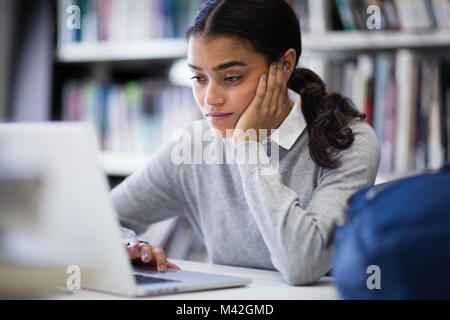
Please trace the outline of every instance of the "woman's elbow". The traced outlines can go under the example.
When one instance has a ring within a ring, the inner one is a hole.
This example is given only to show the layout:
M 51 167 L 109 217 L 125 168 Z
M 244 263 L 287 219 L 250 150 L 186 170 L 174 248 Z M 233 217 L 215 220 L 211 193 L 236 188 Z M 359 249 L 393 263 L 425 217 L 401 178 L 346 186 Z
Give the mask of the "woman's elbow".
M 283 278 L 289 285 L 296 286 L 309 285 L 313 284 L 328 273 L 331 268 L 331 259 L 325 258 L 312 263 L 311 262 L 304 264 L 299 264 L 285 268 L 281 272 Z
M 322 274 L 319 275 L 314 273 L 310 274 L 302 272 L 289 272 L 282 275 L 286 283 L 292 286 L 298 286 L 309 285 L 313 284 L 319 280 L 320 278 L 326 274 L 326 272 Z

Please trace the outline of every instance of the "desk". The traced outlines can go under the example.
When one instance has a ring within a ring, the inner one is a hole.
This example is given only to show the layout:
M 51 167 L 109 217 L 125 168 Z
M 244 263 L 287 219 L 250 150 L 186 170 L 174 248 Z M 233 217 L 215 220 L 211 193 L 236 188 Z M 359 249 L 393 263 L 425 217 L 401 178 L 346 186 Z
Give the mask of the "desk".
M 160 296 L 137 298 L 138 299 L 180 300 L 304 300 L 308 299 L 315 300 L 330 300 L 339 299 L 338 293 L 331 277 L 322 277 L 315 285 L 307 286 L 291 286 L 284 282 L 280 272 L 255 269 L 212 264 L 182 260 L 170 259 L 170 261 L 176 264 L 185 270 L 220 274 L 234 276 L 238 276 L 252 279 L 252 283 L 243 287 L 232 288 L 203 291 L 182 293 Z M 54 299 L 130 299 L 126 297 L 88 290 L 76 290 L 69 293 L 62 293 L 52 297 Z

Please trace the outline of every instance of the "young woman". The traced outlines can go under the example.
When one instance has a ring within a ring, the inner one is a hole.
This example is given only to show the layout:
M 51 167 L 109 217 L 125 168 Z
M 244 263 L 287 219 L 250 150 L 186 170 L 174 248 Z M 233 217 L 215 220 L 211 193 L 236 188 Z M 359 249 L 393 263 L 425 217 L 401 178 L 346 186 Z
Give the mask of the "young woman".
M 219 164 L 210 163 L 178 164 L 173 161 L 173 151 L 181 142 L 174 141 L 161 148 L 145 167 L 132 174 L 111 192 L 111 198 L 119 215 L 122 226 L 141 234 L 150 224 L 184 213 L 204 242 L 211 262 L 219 264 L 278 270 L 287 282 L 293 285 L 312 283 L 330 271 L 333 251 L 332 232 L 334 221 L 342 216 L 348 197 L 358 190 L 374 183 L 379 164 L 380 146 L 373 129 L 364 121 L 364 117 L 348 100 L 337 93 L 329 93 L 321 79 L 309 69 L 296 68 L 302 51 L 299 21 L 291 7 L 282 0 L 209 0 L 204 3 L 186 33 L 189 66 L 193 73 L 193 92 L 196 102 L 206 119 L 201 120 L 202 128 L 213 128 L 220 139 L 224 150 L 230 150 L 233 163 Z M 161 247 L 133 240 L 127 247 L 131 259 L 156 264 L 161 272 L 178 267 L 168 261 Z M 274 174 L 263 174 L 261 168 L 276 161 L 266 151 L 269 144 L 277 148 L 277 167 Z M 202 143 L 195 134 L 194 124 L 187 124 L 188 130 L 194 138 L 191 144 Z M 260 133 L 260 129 L 276 129 L 266 140 Z M 249 161 L 237 161 L 238 154 L 249 153 Z M 259 134 L 251 136 L 243 134 L 252 128 Z

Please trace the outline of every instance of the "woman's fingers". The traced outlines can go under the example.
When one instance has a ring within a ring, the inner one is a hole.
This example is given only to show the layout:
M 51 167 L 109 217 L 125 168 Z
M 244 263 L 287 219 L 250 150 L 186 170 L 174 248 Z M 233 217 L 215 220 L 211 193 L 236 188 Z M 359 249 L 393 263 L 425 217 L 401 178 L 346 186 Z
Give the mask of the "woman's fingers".
M 283 78 L 281 85 L 281 92 L 278 99 L 277 106 L 278 106 L 283 109 L 283 114 L 287 113 L 286 112 L 287 107 L 285 103 L 285 97 L 284 93 L 286 92 L 287 82 L 287 67 L 288 66 L 284 65 L 281 72 L 282 74 L 282 80 Z
M 152 253 L 156 261 L 158 271 L 162 272 L 166 272 L 167 270 L 167 261 L 165 253 L 160 246 L 153 246 L 152 251 Z
M 264 106 L 270 115 L 274 115 L 277 111 L 283 108 L 284 100 L 283 94 L 286 89 L 286 79 L 282 58 L 278 62 L 272 63 L 269 69 L 269 78 L 268 80 L 266 94 L 262 105 Z
M 130 247 L 135 249 L 139 248 L 140 242 L 140 240 L 136 239 L 131 239 L 129 243 Z
M 143 263 L 152 265 L 156 265 L 158 272 L 166 272 L 168 268 L 172 269 L 181 270 L 180 267 L 168 261 L 166 255 L 164 251 L 161 247 L 156 245 L 154 246 L 144 242 L 140 242 L 138 239 L 134 239 L 125 247 L 128 253 L 131 260 L 139 260 Z
M 276 83 L 276 77 L 278 68 L 276 62 L 275 62 L 270 65 L 267 83 L 267 88 L 263 102 L 261 106 L 263 109 L 264 107 L 268 109 L 269 112 L 270 108 L 270 105 L 275 87 Z
M 178 266 L 168 261 L 167 262 L 167 267 L 171 269 L 181 270 L 182 269 Z
M 140 248 L 140 255 L 141 261 L 145 263 L 149 263 L 152 259 L 152 246 L 149 246 L 151 245 L 145 243 L 141 243 Z
M 126 247 L 127 251 L 129 255 L 130 259 L 136 259 L 140 257 L 140 251 L 139 244 L 139 240 L 135 239 L 132 239 Z
M 256 99 L 256 103 L 258 106 L 259 107 L 263 103 L 266 91 L 267 85 L 267 74 L 263 74 L 260 78 L 259 84 L 255 95 Z
M 279 61 L 277 67 L 275 79 L 275 86 L 274 88 L 272 98 L 269 107 L 271 114 L 273 114 L 278 110 L 281 108 L 283 103 L 279 104 L 279 99 L 282 92 L 283 81 L 284 82 L 282 61 Z

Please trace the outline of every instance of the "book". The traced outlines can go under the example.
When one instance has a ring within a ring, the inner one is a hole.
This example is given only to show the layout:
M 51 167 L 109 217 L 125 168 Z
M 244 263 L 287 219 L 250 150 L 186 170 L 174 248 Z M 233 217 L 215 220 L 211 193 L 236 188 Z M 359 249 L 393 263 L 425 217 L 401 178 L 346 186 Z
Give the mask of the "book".
M 327 69 L 326 80 L 324 79 L 327 85 L 327 90 L 330 92 L 335 92 L 339 93 L 343 92 L 343 81 L 342 83 L 343 75 L 343 69 L 342 64 L 344 59 L 340 59 L 336 58 L 334 59 L 330 59 L 327 63 Z
M 415 56 L 413 52 L 405 49 L 397 50 L 396 57 L 396 62 L 395 71 L 397 87 L 397 99 L 395 142 L 394 165 L 394 171 L 399 174 L 404 174 L 410 172 L 414 169 L 412 153 L 414 140 L 414 131 L 415 115 L 413 106 L 414 104 L 414 96 L 417 72 L 416 65 Z
M 151 4 L 152 0 L 127 0 L 128 10 L 126 19 L 128 24 L 127 31 L 127 41 L 133 42 L 134 41 L 144 41 L 151 38 L 151 24 L 152 19 Z
M 360 7 L 360 11 L 363 17 L 363 30 L 378 31 L 376 30 L 382 31 L 388 29 L 388 24 L 385 10 L 383 10 L 383 3 L 379 0 L 363 0 L 363 6 Z M 376 24 L 376 26 L 372 26 L 373 20 Z M 374 21 L 375 17 L 377 19 Z
M 352 12 L 353 7 L 350 4 L 350 0 L 336 0 L 336 4 L 338 11 L 344 30 L 355 30 L 357 29 L 353 11 Z
M 380 167 L 380 172 L 385 175 L 392 174 L 393 149 L 395 134 L 394 130 L 395 128 L 395 85 L 393 68 L 394 70 L 394 61 L 390 54 L 379 54 L 376 58 L 376 67 L 374 95 L 374 114 L 373 125 L 383 151 L 381 152 Z
M 385 173 L 390 174 L 394 173 L 393 163 L 394 159 L 395 133 L 396 111 L 397 102 L 396 97 L 397 92 L 396 91 L 397 86 L 395 81 L 394 68 L 394 62 L 392 56 L 390 60 L 389 77 L 387 81 L 386 92 L 386 99 L 384 114 L 384 124 L 381 159 L 380 160 L 380 171 Z
M 367 24 L 369 16 L 367 12 L 367 10 L 370 5 L 369 1 L 363 0 L 349 0 L 355 24 L 356 29 L 358 30 L 367 31 L 369 30 Z M 380 13 L 381 15 L 381 10 Z
M 342 93 L 345 97 L 349 97 L 353 100 L 355 100 L 355 96 L 356 94 L 354 90 L 355 69 L 356 69 L 355 61 L 353 59 L 344 63 L 344 68 L 343 89 Z M 362 109 L 359 110 L 362 111 Z
M 416 130 L 415 145 L 416 143 L 415 166 L 417 170 L 424 170 L 428 167 L 427 150 L 428 124 L 430 95 L 431 69 L 428 61 L 424 59 L 420 64 L 418 71 L 419 84 L 418 87 L 417 94 L 416 117 Z
M 380 0 L 380 4 L 383 12 L 386 19 L 386 28 L 389 30 L 400 30 L 401 28 L 401 23 L 398 15 L 397 8 L 394 3 L 394 0 Z
M 370 106 L 372 103 L 372 99 L 371 88 L 374 76 L 374 61 L 372 56 L 368 54 L 360 54 L 357 58 L 357 68 L 361 82 L 360 87 L 359 95 L 360 103 L 362 107 L 362 111 L 366 116 L 366 122 L 371 123 L 372 113 Z
M 435 22 L 437 27 L 440 28 L 450 28 L 450 1 L 448 0 L 430 0 L 431 9 L 434 16 Z
M 395 0 L 395 2 L 403 30 L 414 30 L 429 29 L 433 27 L 432 19 L 426 4 L 425 0 Z
M 310 23 L 309 2 L 308 0 L 295 0 L 293 1 L 288 1 L 288 2 L 291 6 L 299 19 L 300 24 L 302 32 L 310 32 Z
M 442 111 L 443 108 L 440 107 L 440 103 L 439 94 L 440 96 L 439 75 L 440 71 L 438 62 L 434 60 L 431 63 L 430 103 L 429 118 L 429 122 L 428 129 L 429 127 L 428 144 L 428 154 L 429 160 L 428 167 L 431 169 L 438 169 L 442 167 L 444 163 L 444 150 L 442 136 L 443 129 L 441 125 Z
M 106 41 L 110 39 L 110 29 L 109 27 L 111 22 L 112 6 L 112 0 L 96 0 L 96 5 L 95 9 L 97 17 L 97 28 L 96 35 L 98 41 Z
M 83 33 L 88 32 L 89 29 L 85 30 L 84 31 L 86 17 L 88 14 L 90 9 L 88 0 L 74 0 L 74 4 L 79 7 L 79 11 L 80 15 L 79 17 L 75 17 L 80 19 L 80 23 L 81 27 L 79 28 L 73 29 L 74 33 L 74 41 L 76 42 L 80 42 L 84 39 L 82 38 L 88 39 L 89 37 L 85 34 Z
M 381 144 L 383 144 L 384 138 L 385 111 L 386 101 L 386 96 L 388 81 L 390 75 L 391 61 L 388 55 L 384 54 L 381 54 L 376 57 L 375 86 L 373 125 L 376 134 Z
M 58 44 L 63 45 L 61 44 L 69 43 L 75 41 L 75 31 L 67 26 L 67 23 L 70 18 L 66 11 L 70 6 L 74 4 L 74 0 L 60 0 L 57 4 L 58 16 L 57 20 L 58 38 Z
M 80 10 L 81 8 L 81 30 L 80 41 L 85 42 L 94 42 L 98 40 L 98 16 L 96 12 L 96 1 L 82 0 L 84 1 L 80 1 L 81 5 Z
M 308 0 L 309 15 L 310 27 L 310 33 L 323 33 L 331 29 L 331 0 Z

